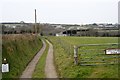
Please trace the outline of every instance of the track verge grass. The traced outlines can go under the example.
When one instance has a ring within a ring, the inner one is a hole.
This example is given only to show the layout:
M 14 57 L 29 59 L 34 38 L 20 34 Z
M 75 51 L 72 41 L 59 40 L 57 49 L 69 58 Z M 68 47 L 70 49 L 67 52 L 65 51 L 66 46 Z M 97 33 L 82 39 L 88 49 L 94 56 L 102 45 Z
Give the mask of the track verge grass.
M 42 42 L 40 38 L 40 37 L 33 35 L 28 34 L 24 34 L 24 35 L 19 34 L 17 35 L 3 35 L 2 38 L 3 42 L 2 45 L 2 58 L 6 58 L 8 63 L 9 63 L 10 67 L 10 72 L 7 73 L 3 73 L 2 76 L 4 78 L 18 78 L 22 73 L 26 67 L 27 65 L 36 54 L 40 49 L 42 46 Z

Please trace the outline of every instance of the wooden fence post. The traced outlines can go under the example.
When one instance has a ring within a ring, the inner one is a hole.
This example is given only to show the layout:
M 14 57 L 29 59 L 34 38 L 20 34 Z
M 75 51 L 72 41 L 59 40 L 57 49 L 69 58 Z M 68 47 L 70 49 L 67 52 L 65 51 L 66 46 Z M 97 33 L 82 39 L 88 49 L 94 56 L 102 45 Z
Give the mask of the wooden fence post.
M 74 64 L 77 65 L 78 63 L 78 50 L 77 46 L 74 45 Z

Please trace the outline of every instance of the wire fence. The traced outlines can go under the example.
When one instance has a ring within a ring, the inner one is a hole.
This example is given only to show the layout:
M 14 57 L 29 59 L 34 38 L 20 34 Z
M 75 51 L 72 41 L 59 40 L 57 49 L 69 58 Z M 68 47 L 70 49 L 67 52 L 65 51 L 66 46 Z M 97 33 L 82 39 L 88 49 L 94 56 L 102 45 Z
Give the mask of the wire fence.
M 63 40 L 59 38 L 57 38 L 57 43 L 59 43 L 68 55 L 73 55 L 73 49 L 74 51 L 73 46 L 73 45 L 64 40 Z

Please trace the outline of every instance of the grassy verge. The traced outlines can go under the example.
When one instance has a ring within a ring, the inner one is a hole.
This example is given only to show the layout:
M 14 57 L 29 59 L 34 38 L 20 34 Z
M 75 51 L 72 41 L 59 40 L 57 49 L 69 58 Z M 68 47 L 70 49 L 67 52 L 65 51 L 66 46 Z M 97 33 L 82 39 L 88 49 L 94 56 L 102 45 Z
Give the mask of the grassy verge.
M 10 67 L 10 72 L 6 73 L 4 73 L 2 74 L 3 78 L 18 78 L 24 70 L 29 62 L 39 50 L 42 46 L 42 43 L 40 38 L 34 35 L 31 35 L 28 34 L 24 35 L 4 35 L 2 38 L 3 41 L 2 46 L 2 58 L 6 58 L 8 63 L 9 63 Z
M 44 73 L 45 69 L 46 57 L 47 55 L 49 46 L 47 42 L 46 43 L 46 48 L 38 63 L 37 64 L 37 65 L 33 74 L 33 78 L 45 78 L 45 71 Z
M 69 47 L 68 44 L 74 45 L 85 44 L 92 44 L 109 43 L 116 43 L 118 42 L 118 38 L 117 37 L 111 38 L 113 37 L 48 37 L 49 40 L 53 43 L 54 49 L 55 62 L 57 70 L 58 73 L 60 78 L 118 78 L 118 65 L 109 65 L 93 66 L 84 66 L 76 65 L 78 66 L 74 65 L 74 63 L 73 52 L 71 53 L 68 52 L 70 51 L 74 51 L 69 49 L 66 52 L 66 48 L 63 47 Z M 103 48 L 105 47 L 93 47 L 96 50 L 92 52 L 91 53 L 91 54 L 86 55 L 88 56 L 82 56 L 85 58 L 87 57 L 88 58 L 95 54 L 96 54 L 98 55 L 95 59 L 96 61 L 98 57 L 99 59 L 99 55 L 97 54 L 96 49 L 97 48 L 98 48 L 98 50 L 102 48 Z M 87 48 L 85 47 L 81 48 L 84 50 L 84 49 L 88 49 L 90 48 L 91 50 L 91 47 Z M 61 39 L 62 40 L 61 42 L 57 41 Z M 111 46 L 107 46 L 108 49 Z M 86 54 L 89 53 L 88 51 Z M 81 54 L 80 51 L 79 54 Z M 82 53 L 84 54 L 83 51 Z M 79 60 L 80 62 L 80 57 Z M 72 47 L 71 49 L 73 49 Z

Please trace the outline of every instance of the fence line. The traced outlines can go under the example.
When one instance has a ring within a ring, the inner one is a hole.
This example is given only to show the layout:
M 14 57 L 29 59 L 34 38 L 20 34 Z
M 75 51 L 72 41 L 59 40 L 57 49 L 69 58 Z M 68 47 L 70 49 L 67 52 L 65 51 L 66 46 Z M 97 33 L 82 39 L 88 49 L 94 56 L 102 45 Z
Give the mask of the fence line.
M 80 54 L 79 53 L 76 59 L 74 56 L 74 61 L 77 60 L 79 60 L 79 62 L 77 61 L 78 63 L 75 64 L 79 64 L 80 62 L 80 65 L 88 66 L 89 64 L 89 66 L 98 65 L 107 65 L 111 64 L 109 65 L 117 64 L 118 60 L 119 58 L 120 60 L 120 57 L 112 55 L 113 56 L 108 55 L 110 56 L 106 55 L 104 55 L 105 53 L 104 54 L 105 49 L 113 47 L 117 47 L 115 46 L 120 45 L 119 43 L 106 43 L 102 44 L 84 44 L 76 45 L 78 49 L 77 49 Z M 61 46 L 69 57 L 71 54 L 73 57 L 74 53 L 73 55 L 74 51 L 74 47 L 73 46 L 75 45 L 68 43 L 68 42 L 64 40 L 59 37 L 58 36 L 55 40 L 56 43 L 60 45 L 61 45 Z M 97 47 L 96 46 L 100 46 L 100 50 L 99 47 L 98 47 L 95 49 L 96 48 L 91 49 L 92 45 L 93 46 Z M 84 47 L 88 47 L 88 49 L 86 48 L 81 48 Z M 109 61 L 110 59 L 111 60 L 110 62 L 112 63 L 109 63 Z M 98 57 L 98 61 L 97 63 L 97 59 Z M 86 55 L 87 57 L 87 58 L 85 57 Z M 90 46 L 90 50 L 89 48 Z M 101 47 L 102 46 L 104 47 Z
M 60 44 L 65 51 L 67 53 L 71 55 L 72 53 L 73 55 L 73 45 L 68 43 L 68 42 L 65 41 L 59 38 L 57 38 L 58 43 Z
M 120 57 L 120 56 L 116 55 L 108 55 L 110 56 L 106 55 L 105 54 L 105 49 L 103 50 L 104 49 L 97 50 L 93 49 L 92 51 L 91 49 L 91 52 L 94 51 L 93 53 L 87 52 L 89 53 L 84 52 L 86 51 L 86 50 L 80 50 L 82 46 L 83 47 L 87 47 L 90 46 L 88 47 L 95 46 L 111 46 L 111 47 L 115 46 L 120 45 L 119 43 L 108 43 L 104 44 L 82 44 L 78 46 L 74 47 L 74 54 L 79 54 L 75 52 L 79 52 L 78 51 L 79 48 L 79 51 L 82 51 L 80 55 L 79 53 L 80 57 L 80 65 L 87 65 L 85 66 L 90 65 L 90 66 L 95 65 L 100 65 L 104 64 L 102 65 L 110 63 L 108 64 L 118 64 L 118 60 Z M 78 59 L 74 59 L 74 61 L 75 64 L 77 64 L 75 63 L 79 61 L 75 61 L 75 60 L 79 60 Z M 87 61 L 85 57 L 85 55 L 87 57 Z M 96 54 L 98 51 L 99 53 L 100 54 Z M 99 52 L 100 50 L 103 52 Z M 89 51 L 89 49 L 87 50 L 87 51 Z M 95 61 L 98 60 L 99 59 L 99 61 Z M 84 53 L 86 54 L 81 54 Z M 78 55 L 77 56 L 78 58 Z

